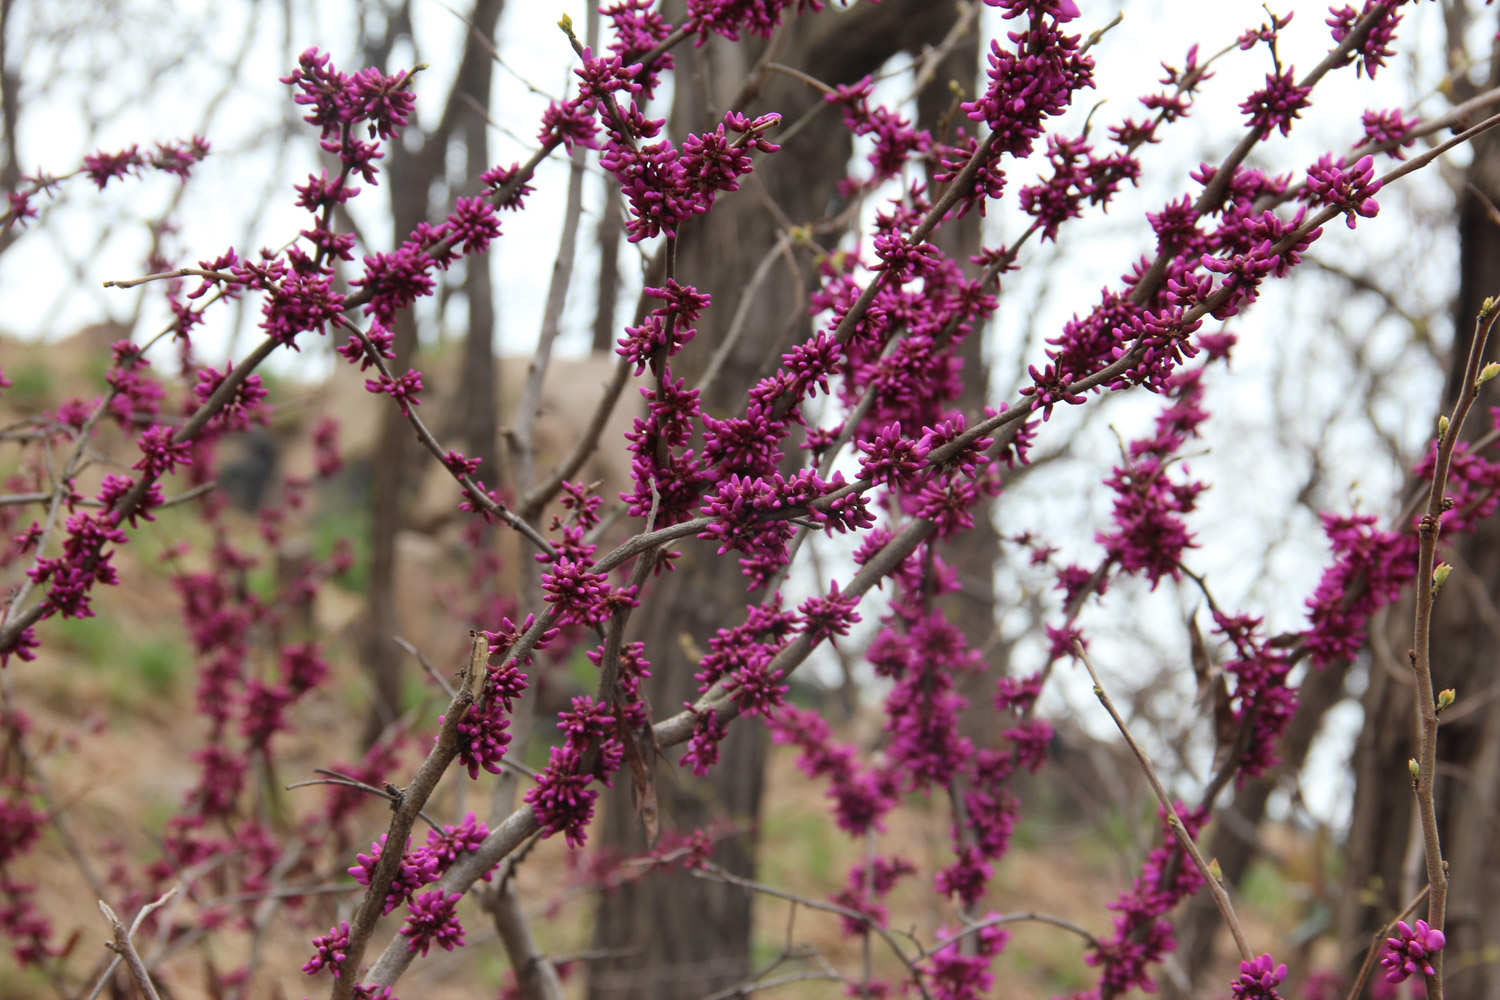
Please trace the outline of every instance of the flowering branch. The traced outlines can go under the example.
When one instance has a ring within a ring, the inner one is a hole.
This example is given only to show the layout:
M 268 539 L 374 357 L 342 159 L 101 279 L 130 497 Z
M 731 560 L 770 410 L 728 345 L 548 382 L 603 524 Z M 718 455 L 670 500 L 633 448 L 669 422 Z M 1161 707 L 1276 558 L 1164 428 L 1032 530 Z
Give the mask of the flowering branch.
M 1453 699 L 1446 691 L 1447 702 L 1440 703 L 1434 691 L 1430 654 L 1430 631 L 1435 596 L 1451 568 L 1434 566 L 1442 516 L 1452 505 L 1445 492 L 1457 442 L 1481 386 L 1500 372 L 1500 364 L 1482 364 L 1489 335 L 1500 316 L 1500 302 L 1490 297 L 1482 305 L 1466 362 L 1459 395 L 1449 416 L 1440 417 L 1436 460 L 1426 507 L 1418 527 L 1419 547 L 1413 649 L 1409 655 L 1417 691 L 1416 710 L 1419 729 L 1418 755 L 1410 776 L 1420 815 L 1428 881 L 1427 924 L 1436 935 L 1437 948 L 1432 950 L 1429 967 L 1424 970 L 1428 995 L 1440 1000 L 1444 997 L 1441 950 L 1448 880 L 1447 865 L 1443 858 L 1434 797 L 1438 711 Z

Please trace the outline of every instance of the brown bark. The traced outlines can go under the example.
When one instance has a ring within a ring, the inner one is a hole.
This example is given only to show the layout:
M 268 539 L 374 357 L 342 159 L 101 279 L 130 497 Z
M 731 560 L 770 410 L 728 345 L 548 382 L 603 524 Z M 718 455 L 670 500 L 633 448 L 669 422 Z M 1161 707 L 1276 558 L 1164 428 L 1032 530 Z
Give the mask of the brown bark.
M 468 323 L 463 343 L 463 359 L 460 376 L 456 434 L 469 457 L 481 459 L 480 476 L 492 489 L 505 485 L 497 444 L 499 401 L 497 397 L 493 343 L 496 321 L 490 256 L 486 254 L 467 259 L 464 286 Z M 492 87 L 493 60 L 478 46 L 471 44 L 466 47 L 451 101 L 466 95 L 487 108 Z M 467 181 L 469 185 L 492 165 L 488 141 L 489 122 L 472 107 L 461 119 Z M 471 38 L 492 39 L 504 4 L 503 0 L 478 0 L 472 15 Z
M 590 964 L 589 996 L 595 1000 L 697 998 L 742 981 L 748 976 L 752 902 L 744 890 L 694 879 L 680 872 L 660 871 L 605 894 L 598 911 L 594 945 L 621 956 Z M 678 242 L 678 280 L 695 284 L 715 296 L 694 344 L 673 359 L 673 370 L 693 384 L 727 330 L 746 280 L 782 233 L 775 212 L 799 225 L 823 219 L 851 154 L 849 138 L 827 109 L 828 123 L 799 131 L 776 154 L 763 158 L 739 192 L 722 196 L 710 217 L 686 224 Z M 695 697 L 696 656 L 717 628 L 739 621 L 749 596 L 735 557 L 688 545 L 677 570 L 650 585 L 659 589 L 638 624 L 655 673 L 648 696 L 659 712 Z M 772 40 L 777 61 L 797 67 L 830 84 L 850 83 L 876 71 L 891 55 L 938 41 L 954 15 L 946 5 L 889 1 L 802 17 Z M 710 781 L 685 781 L 674 762 L 661 762 L 656 772 L 662 831 L 683 831 L 718 823 L 730 831 L 719 840 L 714 860 L 735 874 L 752 875 L 767 739 L 763 727 L 742 719 L 723 746 L 721 761 Z M 748 330 L 702 403 L 705 411 L 720 416 L 742 410 L 746 389 L 793 340 L 809 333 L 805 310 L 806 262 L 797 277 L 780 264 L 755 297 Z M 712 128 L 726 110 L 764 46 L 710 44 L 701 49 L 679 48 L 672 135 Z M 820 94 L 779 74 L 769 74 L 740 110 L 752 115 L 775 110 L 789 124 L 823 101 Z M 644 839 L 625 789 L 615 789 L 601 830 L 604 844 L 619 852 L 640 851 Z
M 624 225 L 619 202 L 620 196 L 617 183 L 611 179 L 605 182 L 605 195 L 596 236 L 600 266 L 595 305 L 595 319 L 592 336 L 592 348 L 595 352 L 608 353 L 613 351 L 619 334 L 614 324 L 620 284 L 619 252 L 620 236 Z

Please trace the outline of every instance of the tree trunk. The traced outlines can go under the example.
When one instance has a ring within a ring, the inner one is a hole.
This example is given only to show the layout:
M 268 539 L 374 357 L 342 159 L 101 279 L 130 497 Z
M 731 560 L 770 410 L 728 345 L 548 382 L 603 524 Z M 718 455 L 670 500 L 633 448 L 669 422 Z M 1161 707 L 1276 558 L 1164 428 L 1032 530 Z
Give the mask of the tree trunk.
M 370 580 L 360 646 L 361 663 L 373 682 L 373 702 L 363 741 L 370 746 L 400 714 L 402 692 L 399 651 L 390 638 L 399 610 L 395 605 L 396 537 L 402 526 L 402 501 L 412 464 L 421 461 L 413 432 L 396 406 L 382 408 L 377 457 L 373 464 Z M 488 48 L 505 0 L 476 0 L 458 73 L 438 125 L 414 151 L 409 144 L 415 133 L 415 123 L 401 142 L 391 143 L 385 164 L 394 223 L 392 244 L 398 244 L 421 222 L 429 218 L 429 193 L 442 174 L 448 143 L 465 134 L 464 121 L 477 116 L 464 95 L 486 107 L 489 99 L 490 57 Z M 486 435 L 476 427 L 488 405 L 489 447 L 493 457 L 495 397 L 489 335 L 494 313 L 489 301 L 488 256 L 470 260 L 470 294 L 486 297 L 478 309 L 470 302 L 471 329 L 466 339 L 466 362 L 471 351 L 484 349 L 485 364 L 465 364 L 464 396 L 472 410 L 464 416 L 466 446 L 475 448 L 471 433 L 483 446 Z M 391 14 L 382 37 L 366 46 L 366 64 L 384 66 L 398 38 L 412 38 L 409 3 L 404 3 Z M 412 310 L 405 310 L 396 317 L 392 371 L 399 376 L 414 364 L 417 346 L 417 329 Z M 489 474 L 497 474 L 492 461 Z
M 458 400 L 458 436 L 468 457 L 481 459 L 479 477 L 494 490 L 506 486 L 499 460 L 497 433 L 499 406 L 496 383 L 493 341 L 496 321 L 491 269 L 493 258 L 488 254 L 467 258 L 464 287 L 468 318 L 464 341 Z M 471 109 L 461 120 L 465 159 L 465 176 L 470 184 L 494 163 L 490 160 L 487 117 Z M 482 107 L 488 107 L 492 84 L 493 60 L 471 43 L 465 51 L 474 55 L 462 61 L 453 99 L 462 94 L 471 96 Z M 504 5 L 504 0 L 478 0 L 472 16 L 471 38 L 492 39 Z
M 617 956 L 590 964 L 589 995 L 593 1000 L 697 998 L 743 981 L 748 977 L 753 902 L 744 890 L 695 879 L 679 871 L 661 870 L 607 893 L 599 904 L 594 946 Z M 714 295 L 694 342 L 673 360 L 673 371 L 694 385 L 725 335 L 750 275 L 783 233 L 768 201 L 796 225 L 824 218 L 852 153 L 847 130 L 831 125 L 835 110 L 828 108 L 829 124 L 804 128 L 761 162 L 739 192 L 721 195 L 710 217 L 690 221 L 678 236 L 678 278 Z M 637 624 L 653 665 L 649 699 L 660 713 L 696 697 L 696 654 L 719 627 L 739 621 L 749 596 L 735 555 L 715 556 L 710 548 L 688 545 L 675 571 L 651 584 L 661 590 Z M 850 83 L 876 71 L 891 55 L 938 41 L 954 17 L 950 7 L 915 0 L 804 15 L 768 44 L 778 47 L 776 61 L 800 68 L 829 84 Z M 721 830 L 713 860 L 733 872 L 752 876 L 768 735 L 755 720 L 742 720 L 722 746 L 721 761 L 710 779 L 694 782 L 667 762 L 656 770 L 662 831 L 686 832 L 706 826 Z M 809 333 L 804 286 L 812 282 L 805 259 L 795 277 L 779 262 L 754 296 L 747 330 L 701 404 L 717 417 L 742 410 L 747 389 L 782 351 Z M 732 47 L 710 43 L 702 48 L 679 48 L 671 135 L 710 129 L 723 117 L 760 52 L 743 44 Z M 821 95 L 804 84 L 769 73 L 741 110 L 748 114 L 778 111 L 787 126 L 823 103 Z M 626 789 L 618 787 L 609 800 L 602 832 L 604 847 L 620 853 L 637 853 L 646 845 Z

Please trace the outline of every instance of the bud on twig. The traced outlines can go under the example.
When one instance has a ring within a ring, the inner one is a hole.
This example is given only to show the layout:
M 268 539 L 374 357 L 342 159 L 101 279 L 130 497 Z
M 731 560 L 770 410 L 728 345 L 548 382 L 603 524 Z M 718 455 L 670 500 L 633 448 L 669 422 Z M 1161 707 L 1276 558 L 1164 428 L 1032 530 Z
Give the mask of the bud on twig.
M 1500 374 L 1500 362 L 1488 362 L 1481 370 L 1475 380 L 1475 385 L 1476 389 L 1491 380 Z
M 1456 691 L 1452 687 L 1439 692 L 1436 699 L 1436 711 L 1440 713 L 1453 704 L 1456 699 Z
M 1451 565 L 1444 562 L 1437 565 L 1434 569 L 1432 575 L 1432 590 L 1435 594 L 1442 586 L 1451 573 L 1453 568 Z

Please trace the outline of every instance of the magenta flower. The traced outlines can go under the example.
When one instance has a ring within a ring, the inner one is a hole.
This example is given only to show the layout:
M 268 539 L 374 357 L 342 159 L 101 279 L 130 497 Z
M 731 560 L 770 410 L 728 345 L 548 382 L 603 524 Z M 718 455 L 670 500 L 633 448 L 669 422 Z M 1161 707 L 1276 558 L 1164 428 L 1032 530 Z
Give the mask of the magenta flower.
M 1283 72 L 1268 74 L 1263 87 L 1253 92 L 1239 107 L 1246 116 L 1253 131 L 1262 139 L 1268 138 L 1272 131 L 1278 130 L 1288 136 L 1293 122 L 1310 103 L 1310 88 L 1297 85 L 1291 68 Z
M 490 698 L 479 704 L 471 705 L 457 726 L 456 734 L 458 758 L 461 765 L 465 767 L 471 779 L 477 779 L 481 769 L 493 774 L 501 774 L 501 763 L 512 739 L 509 729 L 510 713 L 502 698 Z
M 1392 47 L 1402 15 L 1398 9 L 1401 4 L 1392 0 L 1365 0 L 1362 10 L 1357 14 L 1353 7 L 1346 5 L 1339 9 L 1330 9 L 1330 15 L 1324 22 L 1330 27 L 1333 40 L 1340 44 L 1350 35 L 1357 21 L 1379 10 L 1378 18 L 1361 45 L 1349 53 L 1347 61 L 1357 61 L 1356 74 L 1374 78 L 1378 69 L 1384 66 L 1385 60 L 1395 54 Z
M 536 785 L 527 791 L 524 798 L 531 806 L 543 831 L 549 836 L 562 832 L 570 846 L 582 847 L 586 839 L 586 829 L 592 818 L 598 791 L 590 787 L 594 776 L 588 773 L 578 773 L 582 755 L 571 745 L 551 747 L 549 765 L 538 777 Z
M 463 894 L 459 892 L 445 893 L 439 889 L 417 894 L 409 903 L 407 917 L 400 934 L 408 938 L 408 950 L 426 956 L 429 946 L 435 943 L 448 952 L 464 944 L 464 931 L 456 915 L 456 906 Z
M 382 374 L 378 379 L 366 379 L 365 384 L 366 389 L 373 394 L 385 394 L 391 396 L 396 402 L 403 416 L 409 416 L 411 407 L 421 405 L 417 394 L 424 388 L 421 373 L 414 369 L 409 369 L 405 374 L 394 378 Z
M 440 874 L 446 872 L 459 855 L 476 851 L 489 833 L 486 824 L 477 820 L 471 810 L 459 825 L 444 825 L 442 832 L 429 830 L 426 843 L 421 849 L 435 861 Z
M 1414 975 L 1433 976 L 1435 972 L 1429 958 L 1444 948 L 1446 940 L 1442 931 L 1431 928 L 1425 920 L 1417 919 L 1414 927 L 1401 920 L 1395 925 L 1396 936 L 1386 938 L 1380 965 L 1387 970 L 1385 980 L 1391 983 L 1399 983 Z
M 390 913 L 417 890 L 438 877 L 438 860 L 423 849 L 404 853 L 386 896 L 382 913 Z M 369 853 L 357 853 L 357 864 L 347 869 L 359 884 L 368 885 L 386 845 L 386 835 L 372 843 Z
M 1373 179 L 1373 157 L 1366 155 L 1350 168 L 1340 159 L 1336 161 L 1331 154 L 1324 154 L 1307 172 L 1307 184 L 1300 196 L 1305 200 L 1343 209 L 1348 228 L 1355 229 L 1356 217 L 1374 218 L 1378 213 L 1379 207 L 1373 196 L 1381 187 L 1380 182 Z
M 306 975 L 312 975 L 326 967 L 336 979 L 342 973 L 342 965 L 347 956 L 350 929 L 347 921 L 341 921 L 338 926 L 330 928 L 328 933 L 313 939 L 314 954 L 301 968 Z
M 110 180 L 123 177 L 133 169 L 142 165 L 144 161 L 137 146 L 133 145 L 127 149 L 114 154 L 101 152 L 91 154 L 84 156 L 84 171 L 96 185 L 101 191 Z
M 1234 1000 L 1283 1000 L 1275 988 L 1283 981 L 1288 973 L 1286 964 L 1276 965 L 1270 954 L 1263 954 L 1252 961 L 1242 961 L 1240 965 L 1240 974 L 1232 984 L 1232 993 Z
M 1406 119 L 1400 109 L 1390 109 L 1382 111 L 1368 110 L 1362 114 L 1362 123 L 1364 130 L 1364 139 L 1365 143 L 1393 144 L 1388 154 L 1399 161 L 1405 159 L 1402 148 L 1410 145 L 1416 140 L 1409 135 L 1420 119 Z
M 705 777 L 719 761 L 719 745 L 728 734 L 727 722 L 719 720 L 715 710 L 709 709 L 702 711 L 694 711 L 695 720 L 694 729 L 687 748 L 678 765 L 690 768 L 695 777 Z M 692 710 L 692 703 L 684 703 L 685 708 Z

